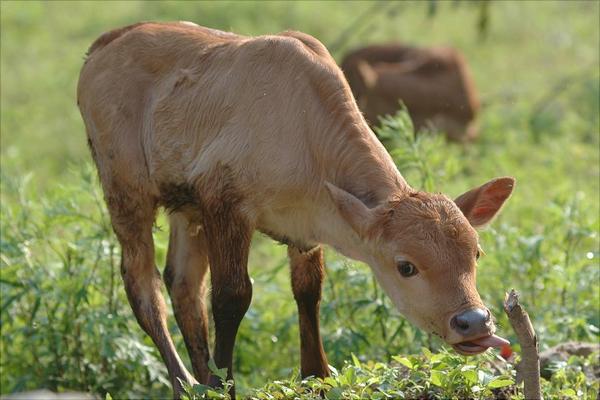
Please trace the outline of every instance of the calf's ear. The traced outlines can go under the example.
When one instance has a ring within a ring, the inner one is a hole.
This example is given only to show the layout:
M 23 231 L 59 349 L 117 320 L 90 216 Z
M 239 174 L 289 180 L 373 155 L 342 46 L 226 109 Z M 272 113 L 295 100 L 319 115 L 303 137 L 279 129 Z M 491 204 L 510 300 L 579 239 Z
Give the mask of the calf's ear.
M 463 194 L 454 200 L 472 226 L 478 228 L 488 224 L 498 213 L 505 202 L 510 196 L 515 185 L 515 179 L 511 177 L 500 177 L 492 180 Z
M 374 218 L 374 214 L 372 210 L 367 207 L 362 201 L 350 193 L 328 182 L 324 182 L 330 197 L 342 217 L 361 238 L 365 238 Z

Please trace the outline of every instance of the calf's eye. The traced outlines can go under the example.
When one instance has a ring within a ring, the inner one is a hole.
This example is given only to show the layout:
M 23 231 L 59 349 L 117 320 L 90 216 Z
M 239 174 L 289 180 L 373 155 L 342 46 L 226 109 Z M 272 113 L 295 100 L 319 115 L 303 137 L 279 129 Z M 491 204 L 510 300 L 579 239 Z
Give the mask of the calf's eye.
M 404 277 L 410 277 L 417 274 L 419 272 L 418 271 L 415 266 L 411 263 L 407 261 L 402 261 L 397 264 L 397 268 L 400 274 Z
M 477 261 L 480 257 L 480 251 L 478 250 L 476 254 L 476 259 Z

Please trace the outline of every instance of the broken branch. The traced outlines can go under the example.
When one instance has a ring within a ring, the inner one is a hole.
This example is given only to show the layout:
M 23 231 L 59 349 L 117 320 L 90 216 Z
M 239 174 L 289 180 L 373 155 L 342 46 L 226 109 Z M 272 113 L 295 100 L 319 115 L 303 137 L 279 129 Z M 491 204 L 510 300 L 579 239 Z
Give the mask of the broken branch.
M 527 399 L 541 399 L 540 382 L 540 368 L 537 337 L 528 315 L 519 302 L 519 295 L 513 288 L 510 293 L 505 294 L 504 309 L 516 334 L 522 350 L 522 358 L 521 365 L 524 384 L 524 397 Z

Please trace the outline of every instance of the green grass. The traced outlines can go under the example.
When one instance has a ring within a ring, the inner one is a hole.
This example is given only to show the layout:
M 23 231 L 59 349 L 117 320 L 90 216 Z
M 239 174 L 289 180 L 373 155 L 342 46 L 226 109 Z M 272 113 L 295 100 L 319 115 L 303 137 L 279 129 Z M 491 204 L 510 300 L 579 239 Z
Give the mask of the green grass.
M 307 31 L 329 45 L 373 3 L 299 2 L 202 2 L 42 3 L 0 2 L 1 56 L 1 300 L 0 385 L 2 393 L 44 387 L 56 390 L 75 389 L 112 394 L 114 398 L 138 396 L 170 396 L 159 355 L 135 322 L 126 300 L 118 271 L 119 250 L 110 227 L 86 146 L 83 126 L 75 102 L 75 86 L 86 48 L 101 32 L 139 20 L 185 20 L 245 34 L 271 33 L 290 28 Z M 479 291 L 498 319 L 499 333 L 517 342 L 500 308 L 504 292 L 513 287 L 520 291 L 539 335 L 541 349 L 569 340 L 599 341 L 599 196 L 600 184 L 599 79 L 599 2 L 503 2 L 491 3 L 488 35 L 484 41 L 476 34 L 479 8 L 467 3 L 441 2 L 434 17 L 429 17 L 427 3 L 390 4 L 334 54 L 339 59 L 345 50 L 363 44 L 400 39 L 425 45 L 453 44 L 466 54 L 485 105 L 481 117 L 481 139 L 470 147 L 449 146 L 439 137 L 422 136 L 415 142 L 396 118 L 380 132 L 391 137 L 385 142 L 411 185 L 456 195 L 495 176 L 510 175 L 517 177 L 517 189 L 500 216 L 481 236 L 485 253 L 478 275 Z M 443 399 L 453 393 L 483 397 L 493 376 L 515 379 L 511 366 L 490 367 L 491 355 L 468 360 L 445 353 L 435 363 L 422 347 L 438 350 L 442 344 L 408 324 L 393 308 L 365 266 L 327 252 L 327 276 L 322 307 L 322 333 L 330 363 L 341 371 L 330 382 L 298 382 L 299 353 L 297 319 L 289 282 L 285 248 L 258 234 L 254 239 L 249 268 L 254 284 L 254 300 L 238 334 L 234 366 L 238 392 L 260 398 L 285 398 L 300 390 L 307 399 L 323 390 L 329 398 L 359 398 L 361 389 L 369 397 L 388 390 L 424 390 Z M 548 397 L 585 397 L 599 388 L 597 378 L 583 376 L 588 361 L 574 359 L 543 387 Z M 161 215 L 155 234 L 158 266 L 164 265 L 169 227 Z M 397 355 L 416 354 L 422 368 L 399 367 Z M 455 383 L 431 377 L 432 369 L 457 378 Z M 181 353 L 185 354 L 180 336 L 171 318 L 172 331 Z M 490 376 L 471 380 L 470 365 Z

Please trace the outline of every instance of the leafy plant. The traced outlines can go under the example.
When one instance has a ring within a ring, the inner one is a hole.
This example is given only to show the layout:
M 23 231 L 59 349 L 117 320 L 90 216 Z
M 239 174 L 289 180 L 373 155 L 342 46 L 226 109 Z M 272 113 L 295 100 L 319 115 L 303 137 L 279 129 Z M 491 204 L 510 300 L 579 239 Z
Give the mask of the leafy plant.
M 387 364 L 376 362 L 362 362 L 352 354 L 352 361 L 345 362 L 341 371 L 331 367 L 331 376 L 323 379 L 318 378 L 278 380 L 272 382 L 259 389 L 251 390 L 245 398 L 260 400 L 299 399 L 303 400 L 380 399 L 400 398 L 437 399 L 522 399 L 522 393 L 515 384 L 516 372 L 512 365 L 501 358 L 490 353 L 477 358 L 467 358 L 443 351 L 435 354 L 424 348 L 419 356 L 394 356 L 392 363 Z M 597 357 L 583 358 L 573 357 L 569 362 L 570 367 L 561 366 L 551 381 L 543 381 L 544 393 L 551 398 L 558 394 L 566 399 L 581 396 L 591 399 L 600 387 L 598 383 L 587 380 L 581 369 L 583 365 L 596 368 L 600 367 Z M 188 388 L 187 395 L 188 400 L 197 400 L 205 398 L 228 399 L 227 388 L 212 389 L 202 385 L 197 385 L 192 388 Z

